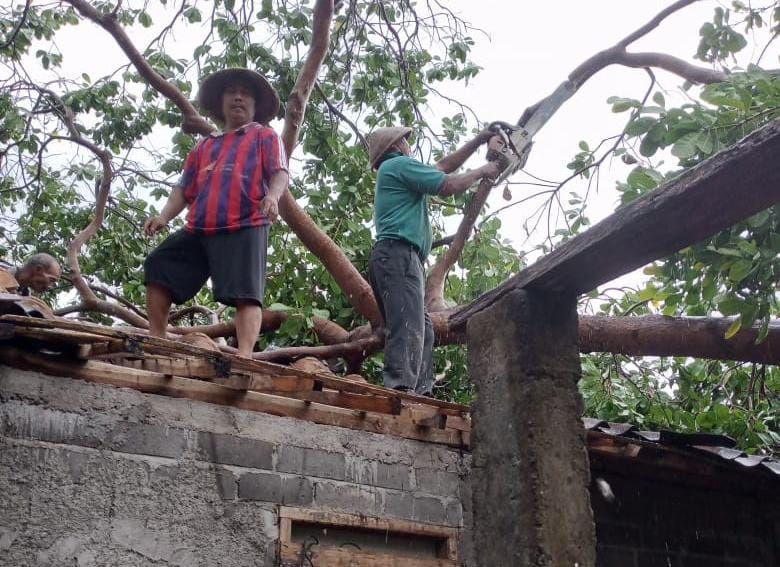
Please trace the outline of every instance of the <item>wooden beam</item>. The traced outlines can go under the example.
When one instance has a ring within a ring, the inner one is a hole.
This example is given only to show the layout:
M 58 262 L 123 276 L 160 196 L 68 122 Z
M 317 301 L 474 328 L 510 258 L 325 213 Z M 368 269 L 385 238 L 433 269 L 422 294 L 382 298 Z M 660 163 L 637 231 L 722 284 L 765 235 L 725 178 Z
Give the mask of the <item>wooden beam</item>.
M 457 537 L 460 531 L 455 528 L 404 520 L 374 517 L 369 516 L 339 513 L 323 510 L 306 509 L 281 506 L 279 512 L 279 518 L 288 518 L 294 521 L 332 526 L 339 526 L 394 533 L 405 534 L 444 539 Z
M 613 214 L 584 233 L 563 244 L 534 264 L 458 311 L 450 318 L 451 327 L 462 327 L 471 316 L 487 307 L 511 290 L 525 288 L 579 295 L 656 259 L 665 257 L 702 240 L 780 202 L 780 120 L 775 120 L 729 148 L 720 152 L 657 189 L 620 208 Z
M 309 564 L 318 566 L 341 567 L 458 567 L 457 561 L 447 559 L 425 558 L 406 555 L 396 555 L 364 552 L 349 548 L 324 547 L 316 546 L 310 550 Z M 281 559 L 288 564 L 300 565 L 303 544 L 297 543 L 280 543 L 280 550 Z
M 81 379 L 93 382 L 135 389 L 144 392 L 191 399 L 235 407 L 280 416 L 297 418 L 317 423 L 461 447 L 467 446 L 469 435 L 464 432 L 453 429 L 420 428 L 409 420 L 399 416 L 335 407 L 252 391 L 239 391 L 211 382 L 121 367 L 97 361 L 80 362 L 31 352 L 11 346 L 0 346 L 0 361 L 10 366 L 38 371 L 54 376 Z
M 306 391 L 286 392 L 278 391 L 278 395 L 283 395 L 287 397 L 357 410 L 374 412 L 397 415 L 401 412 L 401 402 L 395 399 L 381 396 L 364 395 L 345 392 L 331 391 Z

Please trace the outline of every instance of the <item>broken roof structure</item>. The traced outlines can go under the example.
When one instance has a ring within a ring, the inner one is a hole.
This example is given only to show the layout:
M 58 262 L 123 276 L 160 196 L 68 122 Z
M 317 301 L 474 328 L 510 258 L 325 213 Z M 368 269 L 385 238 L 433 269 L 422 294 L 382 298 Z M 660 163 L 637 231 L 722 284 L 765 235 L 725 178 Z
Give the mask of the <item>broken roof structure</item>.
M 726 437 L 638 431 L 629 426 L 581 420 L 576 296 L 622 273 L 688 245 L 780 201 L 780 121 L 773 122 L 726 151 L 637 200 L 454 315 L 452 324 L 467 328 L 470 372 L 479 392 L 473 409 L 398 392 L 322 372 L 313 373 L 233 356 L 112 327 L 5 314 L 0 322 L 0 388 L 3 416 L 3 508 L 8 514 L 0 534 L 0 543 L 14 564 L 147 565 L 355 565 L 423 567 L 464 565 L 596 565 L 615 565 L 769 565 L 778 563 L 778 462 L 737 452 Z M 683 516 L 679 541 L 659 528 Z M 750 509 L 749 517 L 734 511 L 735 501 Z M 640 517 L 648 508 L 654 511 L 649 525 Z M 732 186 L 748 187 L 735 201 Z M 282 432 L 273 426 L 272 419 L 283 420 Z M 57 538 L 47 548 L 47 533 Z

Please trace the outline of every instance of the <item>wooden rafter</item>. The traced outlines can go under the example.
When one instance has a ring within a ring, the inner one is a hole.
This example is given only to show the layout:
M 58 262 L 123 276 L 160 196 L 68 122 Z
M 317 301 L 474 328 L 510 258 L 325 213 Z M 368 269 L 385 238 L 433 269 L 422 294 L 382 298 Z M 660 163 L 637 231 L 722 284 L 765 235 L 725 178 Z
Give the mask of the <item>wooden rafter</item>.
M 145 392 L 204 401 L 325 424 L 461 447 L 468 447 L 471 424 L 467 407 L 404 393 L 322 372 L 309 372 L 285 366 L 238 357 L 185 343 L 156 338 L 118 328 L 64 320 L 47 320 L 6 314 L 0 318 L 0 363 L 53 375 L 130 388 Z

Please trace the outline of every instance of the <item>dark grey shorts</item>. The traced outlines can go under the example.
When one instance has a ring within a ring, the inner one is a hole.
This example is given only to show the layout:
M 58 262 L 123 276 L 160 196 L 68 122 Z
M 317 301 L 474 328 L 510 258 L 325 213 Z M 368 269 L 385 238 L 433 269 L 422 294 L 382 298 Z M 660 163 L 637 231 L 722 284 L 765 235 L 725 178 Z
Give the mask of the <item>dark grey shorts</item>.
M 241 229 L 235 232 L 206 236 L 181 230 L 172 234 L 149 255 L 144 263 L 144 284 L 155 283 L 163 286 L 169 290 L 175 303 L 184 303 L 196 295 L 210 276 L 212 281 L 214 299 L 224 304 L 234 306 L 237 300 L 251 300 L 262 306 L 266 276 L 266 260 L 268 236 L 268 226 Z

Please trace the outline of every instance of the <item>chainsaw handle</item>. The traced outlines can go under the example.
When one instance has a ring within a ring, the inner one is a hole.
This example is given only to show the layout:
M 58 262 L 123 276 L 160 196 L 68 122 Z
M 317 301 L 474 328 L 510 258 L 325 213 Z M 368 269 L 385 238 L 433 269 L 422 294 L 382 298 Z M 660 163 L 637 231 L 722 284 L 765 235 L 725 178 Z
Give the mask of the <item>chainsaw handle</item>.
M 489 123 L 488 128 L 491 131 L 498 134 L 502 132 L 508 136 L 516 129 L 516 127 L 504 121 L 493 121 Z

